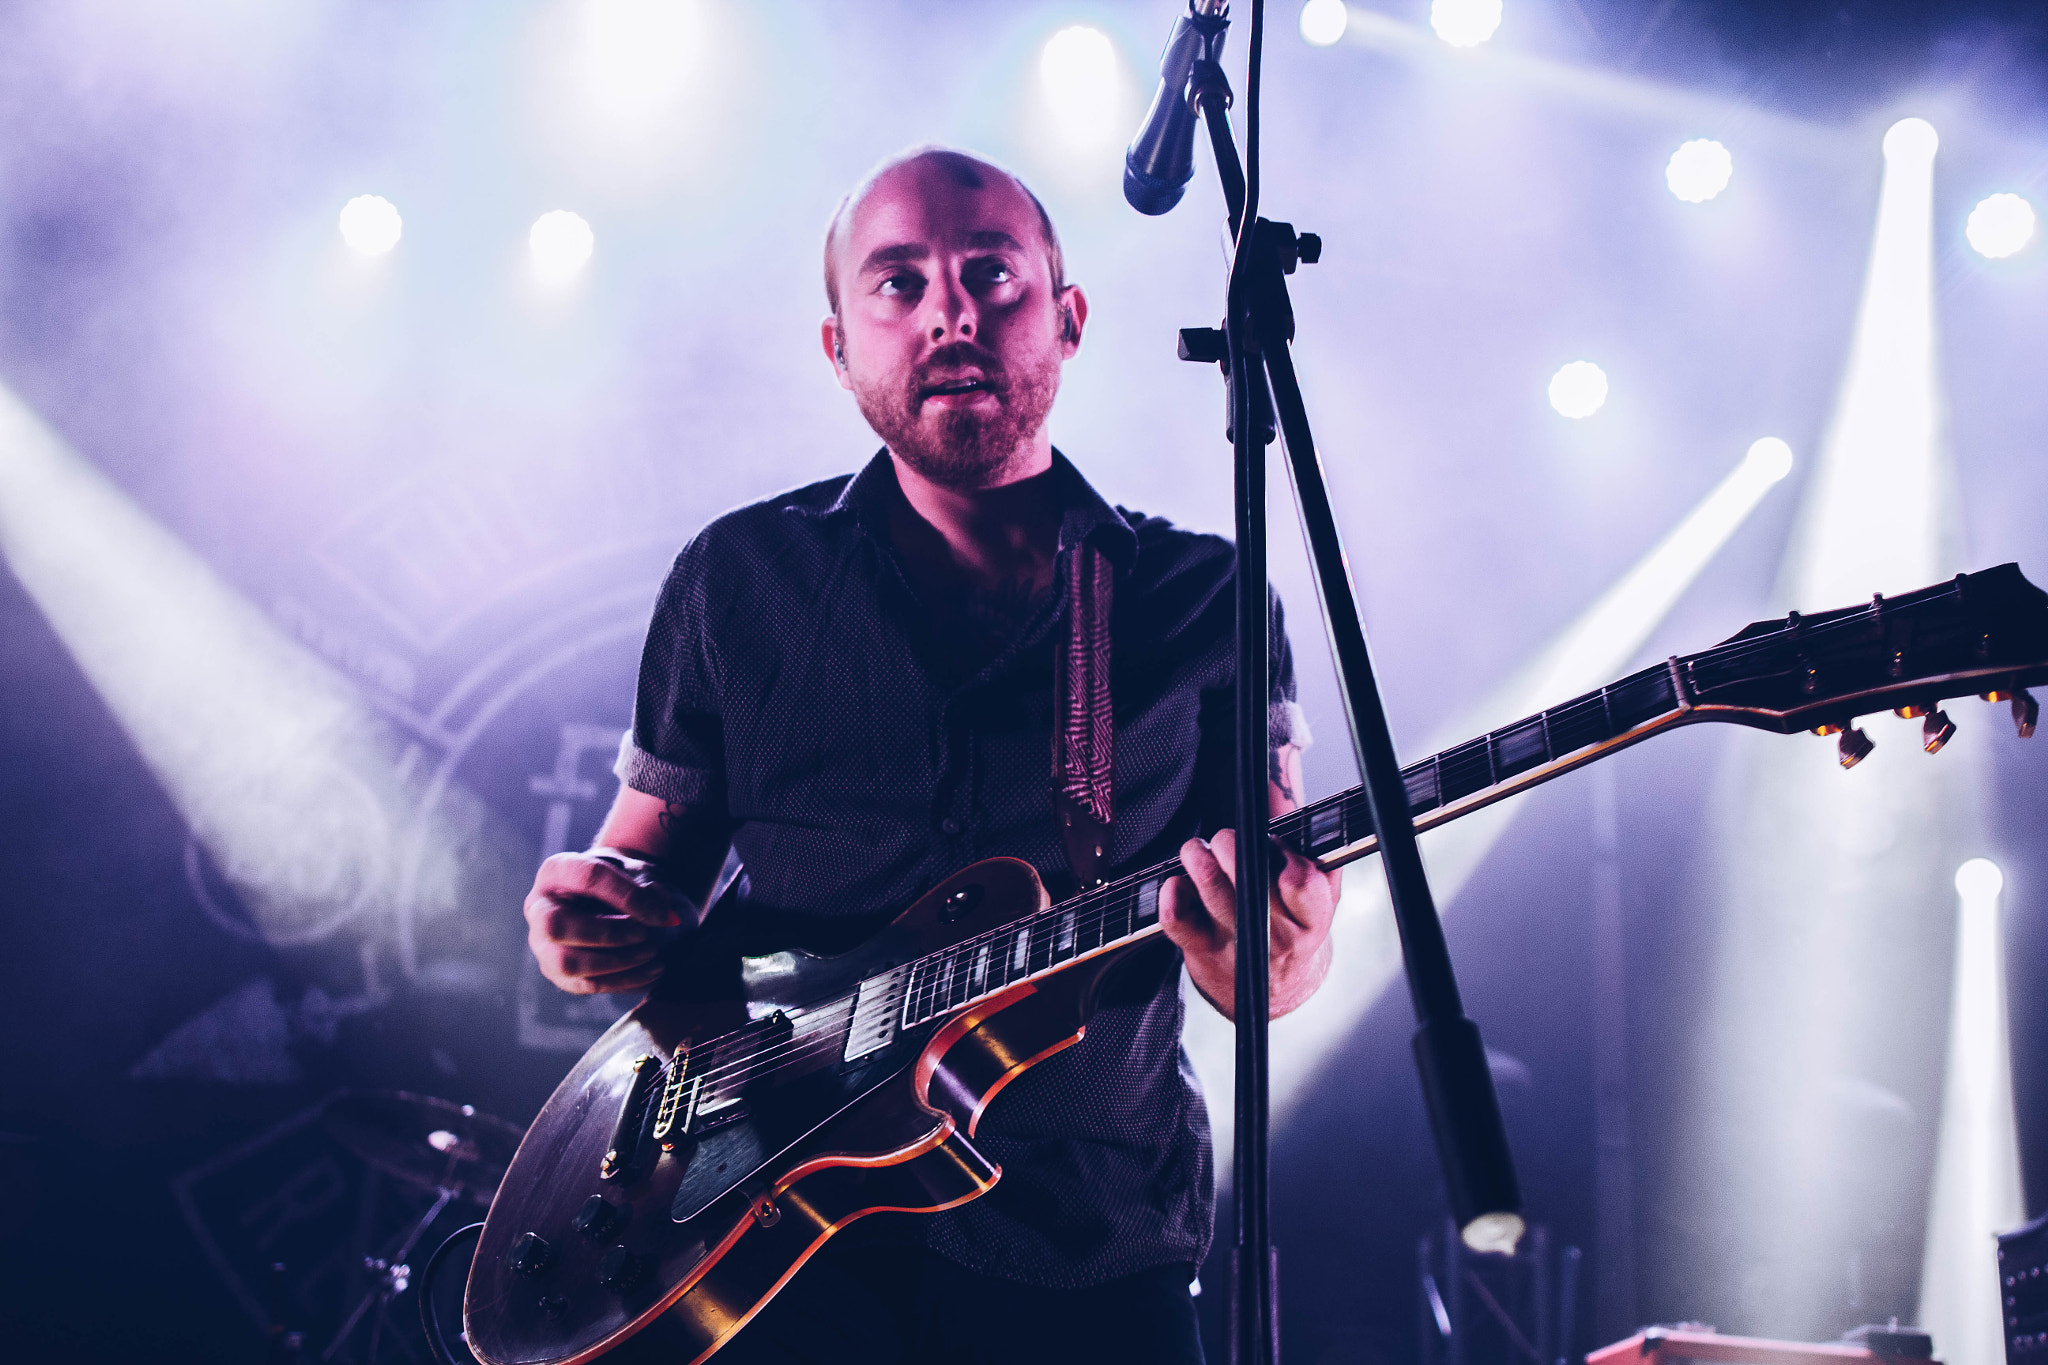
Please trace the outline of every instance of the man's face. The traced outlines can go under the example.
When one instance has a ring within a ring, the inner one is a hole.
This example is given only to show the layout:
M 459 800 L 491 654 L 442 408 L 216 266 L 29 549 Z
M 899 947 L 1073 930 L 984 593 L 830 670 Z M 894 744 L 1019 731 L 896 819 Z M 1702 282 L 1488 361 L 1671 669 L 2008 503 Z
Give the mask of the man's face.
M 996 486 L 1033 471 L 1063 361 L 1076 350 L 1087 303 L 1076 288 L 1057 294 L 1037 209 L 1010 178 L 993 168 L 981 168 L 982 188 L 965 186 L 944 162 L 920 159 L 886 171 L 843 226 L 834 258 L 840 294 L 839 314 L 824 323 L 824 340 L 843 387 L 853 392 L 864 416 L 895 454 L 930 481 L 963 491 Z

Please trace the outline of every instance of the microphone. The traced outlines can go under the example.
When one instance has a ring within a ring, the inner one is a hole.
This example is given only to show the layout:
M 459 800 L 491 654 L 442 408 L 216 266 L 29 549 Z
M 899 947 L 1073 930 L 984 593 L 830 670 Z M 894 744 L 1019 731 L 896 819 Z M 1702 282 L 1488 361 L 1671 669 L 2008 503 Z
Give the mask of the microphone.
M 1161 58 L 1161 80 L 1145 120 L 1128 149 L 1123 184 L 1126 201 L 1141 213 L 1157 216 L 1178 204 L 1193 173 L 1193 147 L 1197 117 L 1185 95 L 1195 61 L 1219 59 L 1228 25 L 1227 0 L 1188 0 L 1188 10 L 1173 27 Z

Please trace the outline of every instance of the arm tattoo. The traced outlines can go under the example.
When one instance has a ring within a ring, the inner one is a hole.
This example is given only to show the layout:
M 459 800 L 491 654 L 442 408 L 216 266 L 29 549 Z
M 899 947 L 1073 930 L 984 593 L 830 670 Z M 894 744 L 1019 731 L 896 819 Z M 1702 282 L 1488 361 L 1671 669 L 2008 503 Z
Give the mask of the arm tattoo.
M 1269 751 L 1269 779 L 1283 798 L 1290 803 L 1297 803 L 1298 799 L 1291 783 L 1284 760 L 1284 747 L 1275 747 Z
M 681 804 L 665 803 L 662 809 L 657 815 L 657 823 L 666 839 L 672 842 L 682 840 L 684 833 L 684 823 L 689 813 Z

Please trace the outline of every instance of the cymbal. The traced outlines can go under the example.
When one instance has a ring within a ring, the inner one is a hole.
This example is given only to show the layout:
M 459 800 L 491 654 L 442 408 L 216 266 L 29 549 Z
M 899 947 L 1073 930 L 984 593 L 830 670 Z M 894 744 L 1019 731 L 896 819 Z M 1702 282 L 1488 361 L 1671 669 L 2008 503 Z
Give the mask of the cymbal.
M 374 1168 L 426 1190 L 453 1189 L 458 1197 L 487 1208 L 523 1135 L 523 1130 L 504 1120 L 442 1098 L 399 1092 L 343 1091 L 327 1103 L 321 1119 L 334 1139 Z

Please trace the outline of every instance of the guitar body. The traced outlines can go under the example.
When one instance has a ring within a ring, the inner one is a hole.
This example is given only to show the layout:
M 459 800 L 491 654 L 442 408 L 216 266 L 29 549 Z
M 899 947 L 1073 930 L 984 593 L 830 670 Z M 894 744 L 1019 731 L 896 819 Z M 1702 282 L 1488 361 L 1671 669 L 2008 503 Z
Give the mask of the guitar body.
M 1105 973 L 1152 934 L 1126 938 L 981 998 L 849 1061 L 861 1011 L 819 1009 L 896 967 L 1043 911 L 1049 902 L 1033 868 L 1002 857 L 969 866 L 940 884 L 862 947 L 834 958 L 785 953 L 742 961 L 747 1000 L 698 1004 L 651 997 L 610 1028 L 573 1068 L 532 1124 L 500 1187 L 478 1244 L 464 1303 L 468 1346 L 486 1365 L 566 1365 L 626 1347 L 623 1357 L 701 1362 L 747 1322 L 834 1232 L 869 1212 L 946 1210 L 988 1191 L 1001 1174 L 970 1142 L 985 1106 L 1012 1078 L 1081 1037 Z M 710 1040 L 739 1036 L 754 1049 L 740 1100 L 705 1115 L 691 1132 L 656 1141 L 664 1086 L 637 1073 L 675 1072 L 679 1047 L 690 1058 Z M 806 1040 L 806 1020 L 826 1021 Z

